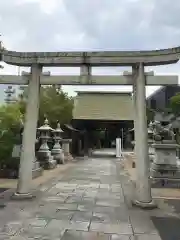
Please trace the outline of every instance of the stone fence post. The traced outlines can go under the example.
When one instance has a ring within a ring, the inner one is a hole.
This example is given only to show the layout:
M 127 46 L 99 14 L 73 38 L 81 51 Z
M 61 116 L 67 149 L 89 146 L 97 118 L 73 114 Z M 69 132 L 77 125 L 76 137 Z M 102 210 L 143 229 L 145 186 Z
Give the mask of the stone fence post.
M 70 152 L 70 144 L 72 141 L 72 139 L 62 139 L 62 148 L 64 152 L 64 159 L 65 161 L 69 161 L 72 160 L 72 156 Z

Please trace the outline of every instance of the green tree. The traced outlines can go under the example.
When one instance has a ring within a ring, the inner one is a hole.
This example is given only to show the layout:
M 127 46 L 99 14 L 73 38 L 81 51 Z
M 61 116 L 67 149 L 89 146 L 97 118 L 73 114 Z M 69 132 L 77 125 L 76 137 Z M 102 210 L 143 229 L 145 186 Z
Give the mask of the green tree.
M 13 148 L 14 144 L 18 143 L 20 135 L 20 130 L 22 126 L 21 121 L 24 117 L 26 108 L 26 101 L 25 99 L 27 95 L 27 89 L 25 89 L 23 94 L 19 98 L 18 102 L 14 104 L 11 104 L 0 106 L 0 164 L 1 166 L 5 164 L 7 167 L 11 168 L 12 166 L 17 168 L 19 162 L 16 163 L 14 159 L 11 158 Z M 68 97 L 68 95 L 61 90 L 53 86 L 47 87 L 41 87 L 40 94 L 40 112 L 39 116 L 40 124 L 43 124 L 45 114 L 48 119 L 52 127 L 56 127 L 57 120 L 59 120 L 62 124 L 70 122 L 72 118 L 73 103 L 73 99 Z M 15 167 L 13 164 L 15 163 Z
M 50 87 L 43 88 L 41 89 L 40 100 L 40 108 L 39 119 L 41 124 L 44 120 L 44 116 L 48 116 L 47 117 L 52 126 L 55 126 L 58 119 L 62 124 L 68 123 L 71 121 L 72 117 L 73 103 L 73 99 L 68 97 L 69 96 L 60 89 L 58 90 L 53 86 Z
M 74 102 L 72 97 L 71 99 L 67 94 L 63 92 L 61 88 L 57 88 L 54 86 L 50 86 L 46 87 L 41 87 L 40 92 L 40 102 L 39 123 L 43 125 L 44 117 L 46 116 L 53 127 L 55 127 L 57 120 L 59 120 L 62 124 L 70 122 L 72 118 L 72 114 L 73 106 Z M 26 107 L 26 104 L 23 98 L 23 95 L 26 97 L 27 93 L 27 89 L 25 89 L 24 92 L 20 99 L 19 100 L 19 105 L 21 113 L 24 115 Z
M 11 166 L 9 165 L 16 163 L 12 160 L 11 156 L 14 144 L 16 143 L 17 139 L 17 135 L 19 134 L 21 126 L 21 121 L 22 115 L 19 109 L 19 105 L 17 104 L 11 104 L 9 105 L 4 105 L 0 107 L 0 164 L 1 166 L 5 164 L 6 165 Z
M 1 132 L 5 130 L 9 130 L 16 131 L 19 129 L 20 125 L 20 119 L 22 119 L 22 113 L 21 113 L 19 108 L 19 104 L 18 103 L 16 104 L 2 105 L 0 108 L 0 130 Z
M 175 115 L 179 115 L 180 113 L 180 93 L 178 93 L 170 99 L 170 107 L 172 111 Z

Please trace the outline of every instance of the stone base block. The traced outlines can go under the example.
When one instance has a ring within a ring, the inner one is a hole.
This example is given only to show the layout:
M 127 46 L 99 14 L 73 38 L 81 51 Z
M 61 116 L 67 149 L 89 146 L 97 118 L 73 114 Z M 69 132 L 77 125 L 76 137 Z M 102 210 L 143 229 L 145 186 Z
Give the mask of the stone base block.
M 64 156 L 63 158 L 61 158 L 57 161 L 59 165 L 60 164 L 64 164 L 65 162 Z
M 88 160 L 89 159 L 88 155 L 84 155 L 84 160 Z
M 51 154 L 51 152 L 50 151 L 44 152 L 41 151 L 41 153 L 39 150 L 38 155 L 38 160 L 40 164 L 40 166 L 44 168 L 45 169 L 53 169 L 57 166 L 57 162 Z
M 137 200 L 133 200 L 132 202 L 132 206 L 133 205 L 140 208 L 144 209 L 148 209 L 151 210 L 157 208 L 157 205 L 153 199 L 151 202 L 145 203 L 147 202 L 142 202 Z
M 151 169 L 158 170 L 171 170 L 169 171 L 173 170 L 180 171 L 180 166 L 177 164 L 158 164 L 153 162 L 151 165 Z
M 57 164 L 64 164 L 65 161 L 64 154 L 60 154 L 62 155 L 58 155 L 54 156 L 54 160 L 58 161 L 57 162 Z
M 12 200 L 33 200 L 36 196 L 31 193 L 16 193 L 18 192 L 14 193 L 11 197 Z
M 72 155 L 70 154 L 68 158 L 68 161 L 72 161 L 73 159 Z
M 169 165 L 155 164 L 153 163 L 150 170 L 150 174 L 152 178 L 169 179 L 180 179 L 180 170 L 179 166 L 175 165 Z
M 176 189 L 178 188 L 179 190 L 180 186 L 180 179 L 173 179 L 167 178 L 169 179 L 161 178 L 151 178 L 151 184 L 152 188 L 172 188 Z
M 174 172 L 170 171 L 166 172 L 158 171 L 151 170 L 151 176 L 152 178 L 165 179 L 172 179 L 177 180 L 175 179 L 180 179 L 180 174 L 179 170 L 178 172 L 172 171 Z
M 44 168 L 48 170 L 49 169 L 53 169 L 57 167 L 57 163 L 56 160 L 50 160 L 52 161 L 47 161 L 49 162 L 45 163 Z
M 155 158 L 155 155 L 151 154 L 149 154 L 149 159 L 151 163 L 154 162 Z
M 66 162 L 74 160 L 73 159 L 72 155 L 70 154 L 64 154 L 64 161 Z
M 52 157 L 53 155 L 54 160 L 58 161 L 57 162 L 57 164 L 64 164 L 64 153 L 62 149 L 53 149 L 51 152 Z

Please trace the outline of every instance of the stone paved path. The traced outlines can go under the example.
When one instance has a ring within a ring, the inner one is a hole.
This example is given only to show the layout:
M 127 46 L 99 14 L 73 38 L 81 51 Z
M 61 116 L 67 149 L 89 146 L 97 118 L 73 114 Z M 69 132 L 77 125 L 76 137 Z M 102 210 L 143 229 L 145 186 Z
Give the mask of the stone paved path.
M 62 177 L 56 178 L 41 187 L 40 192 L 35 200 L 29 201 L 8 201 L 5 207 L 0 206 L 0 240 L 25 240 L 29 239 L 48 240 L 120 240 L 176 240 L 180 239 L 180 235 L 175 231 L 180 227 L 179 213 L 174 210 L 173 205 L 163 201 L 159 201 L 160 209 L 149 211 L 140 210 L 131 206 L 130 201 L 132 193 L 131 185 L 126 174 L 118 161 L 112 158 L 107 159 L 91 158 L 91 159 L 78 161 L 75 166 L 67 170 L 66 174 Z M 169 227 L 175 227 L 171 235 L 167 235 Z

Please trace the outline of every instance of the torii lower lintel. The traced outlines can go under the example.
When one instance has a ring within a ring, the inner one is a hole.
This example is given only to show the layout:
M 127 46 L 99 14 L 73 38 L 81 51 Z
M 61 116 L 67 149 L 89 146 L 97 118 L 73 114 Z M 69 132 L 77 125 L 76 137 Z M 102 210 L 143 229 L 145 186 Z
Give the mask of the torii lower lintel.
M 42 75 L 40 79 L 40 84 L 43 85 L 59 84 L 60 85 L 133 85 L 133 81 L 131 75 L 129 74 L 127 75 L 95 75 L 91 75 L 91 81 L 85 82 L 81 82 L 81 76 L 77 75 L 58 75 L 52 76 Z M 153 86 L 158 85 L 177 85 L 178 83 L 178 76 L 174 75 L 148 75 L 147 73 L 146 78 L 146 85 Z M 0 75 L 0 84 L 21 85 L 28 85 L 29 82 L 31 77 L 30 75 Z

